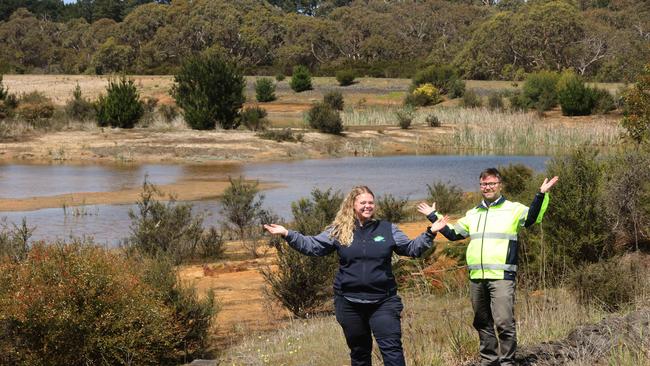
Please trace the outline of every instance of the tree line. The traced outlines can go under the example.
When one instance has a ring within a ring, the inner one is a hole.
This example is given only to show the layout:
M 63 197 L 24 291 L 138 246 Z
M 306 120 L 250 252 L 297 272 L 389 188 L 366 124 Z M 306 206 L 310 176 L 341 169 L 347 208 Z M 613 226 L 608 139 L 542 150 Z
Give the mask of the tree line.
M 175 72 L 185 58 L 207 50 L 225 54 L 249 74 L 288 73 L 296 65 L 305 65 L 316 75 L 333 75 L 339 69 L 354 69 L 358 74 L 376 77 L 410 77 L 419 69 L 432 64 L 452 65 L 460 70 L 464 78 L 516 80 L 533 71 L 571 69 L 582 76 L 599 81 L 631 81 L 643 68 L 644 60 L 650 59 L 650 7 L 647 0 L 552 0 L 452 1 L 444 0 L 400 1 L 366 0 L 291 1 L 163 0 L 83 0 L 67 5 L 58 0 L 8 0 L 0 8 L 0 69 L 0 73 L 77 73 L 102 74 L 119 72 L 145 74 L 170 74 Z

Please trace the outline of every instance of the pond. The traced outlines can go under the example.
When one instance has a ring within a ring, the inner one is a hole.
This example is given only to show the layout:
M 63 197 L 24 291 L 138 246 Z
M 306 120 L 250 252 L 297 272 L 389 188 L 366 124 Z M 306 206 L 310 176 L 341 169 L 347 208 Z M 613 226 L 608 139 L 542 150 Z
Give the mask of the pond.
M 308 197 L 313 188 L 326 189 L 331 187 L 346 193 L 353 185 L 367 184 L 378 196 L 389 193 L 396 196 L 419 200 L 427 196 L 427 185 L 438 181 L 452 183 L 467 191 L 475 191 L 478 174 L 487 167 L 523 163 L 538 172 L 543 171 L 548 157 L 540 156 L 481 156 L 431 155 L 427 156 L 404 156 L 310 160 L 286 162 L 243 164 L 239 166 L 227 165 L 194 166 L 190 165 L 140 165 L 122 166 L 100 165 L 26 165 L 14 164 L 0 165 L 0 198 L 17 198 L 36 197 L 78 192 L 99 192 L 135 188 L 141 185 L 146 175 L 153 184 L 168 184 L 181 181 L 220 179 L 229 176 L 238 176 L 278 184 L 278 188 L 264 191 L 264 206 L 285 218 L 291 218 L 290 203 L 302 197 Z M 134 204 L 124 205 L 88 205 L 76 208 L 68 208 L 66 215 L 61 207 L 19 212 L 0 212 L 0 217 L 5 217 L 8 224 L 19 223 L 25 217 L 29 226 L 36 226 L 33 238 L 52 240 L 84 235 L 94 236 L 96 242 L 114 246 L 130 234 L 128 210 L 136 208 Z M 220 204 L 217 200 L 193 201 L 194 211 L 206 214 L 206 224 L 215 225 L 219 219 Z

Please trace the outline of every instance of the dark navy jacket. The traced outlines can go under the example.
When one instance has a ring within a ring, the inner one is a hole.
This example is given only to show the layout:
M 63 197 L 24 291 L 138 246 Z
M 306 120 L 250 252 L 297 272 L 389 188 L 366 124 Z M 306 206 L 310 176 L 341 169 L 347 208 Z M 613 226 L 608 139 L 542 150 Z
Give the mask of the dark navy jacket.
M 337 250 L 339 257 L 339 268 L 334 281 L 334 290 L 336 294 L 348 297 L 364 300 L 380 300 L 396 293 L 397 286 L 392 271 L 391 261 L 393 252 L 403 256 L 417 257 L 432 246 L 432 242 L 435 235 L 428 230 L 412 241 L 392 223 L 379 220 L 371 220 L 363 226 L 357 225 L 354 230 L 352 243 L 348 246 L 342 246 L 338 240 L 329 237 L 330 228 L 315 236 L 305 236 L 291 229 L 285 239 L 292 248 L 306 255 L 315 256 L 325 256 Z

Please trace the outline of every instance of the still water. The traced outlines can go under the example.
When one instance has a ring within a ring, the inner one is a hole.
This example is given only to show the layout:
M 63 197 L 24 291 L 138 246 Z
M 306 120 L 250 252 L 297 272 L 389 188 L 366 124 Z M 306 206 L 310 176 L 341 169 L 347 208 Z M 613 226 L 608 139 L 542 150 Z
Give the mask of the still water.
M 486 167 L 522 163 L 539 172 L 543 171 L 548 158 L 541 156 L 480 156 L 435 155 L 431 156 L 406 156 L 309 160 L 291 162 L 248 164 L 237 166 L 145 165 L 119 167 L 99 165 L 79 166 L 57 165 L 0 165 L 0 198 L 21 198 L 79 192 L 99 192 L 140 187 L 145 176 L 155 184 L 167 184 L 185 180 L 208 180 L 241 175 L 245 178 L 280 184 L 279 188 L 264 191 L 264 206 L 285 218 L 291 218 L 290 203 L 302 197 L 307 197 L 313 188 L 326 189 L 330 187 L 345 193 L 354 185 L 366 184 L 379 196 L 390 193 L 396 196 L 417 199 L 426 197 L 427 185 L 439 181 L 452 183 L 467 191 L 475 190 L 478 173 Z M 62 207 L 22 212 L 2 212 L 0 206 L 0 217 L 6 217 L 7 223 L 18 223 L 25 217 L 29 226 L 36 226 L 35 239 L 52 239 L 86 235 L 94 236 L 96 242 L 114 246 L 130 233 L 128 213 L 136 205 L 87 205 L 82 208 L 80 215 L 64 215 Z M 215 200 L 194 201 L 194 212 L 206 214 L 206 224 L 215 225 L 219 219 L 220 204 Z

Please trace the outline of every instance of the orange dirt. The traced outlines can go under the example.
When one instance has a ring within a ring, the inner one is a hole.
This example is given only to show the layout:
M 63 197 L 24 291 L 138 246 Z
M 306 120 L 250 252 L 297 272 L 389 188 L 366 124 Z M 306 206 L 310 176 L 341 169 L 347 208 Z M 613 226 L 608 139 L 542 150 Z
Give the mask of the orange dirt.
M 209 290 L 213 290 L 220 305 L 220 310 L 216 316 L 214 333 L 216 346 L 225 346 L 237 343 L 242 336 L 255 332 L 262 332 L 277 329 L 290 318 L 290 314 L 282 308 L 272 303 L 265 297 L 264 292 L 265 283 L 259 269 L 268 266 L 273 266 L 274 258 L 274 250 L 268 250 L 261 258 L 253 259 L 246 253 L 238 242 L 230 242 L 227 246 L 225 255 L 226 259 L 220 262 L 184 266 L 180 267 L 180 278 L 186 283 L 195 286 L 200 296 L 204 296 Z M 429 224 L 425 221 L 399 224 L 400 229 L 412 238 L 420 234 Z M 449 261 L 449 265 L 455 264 Z

